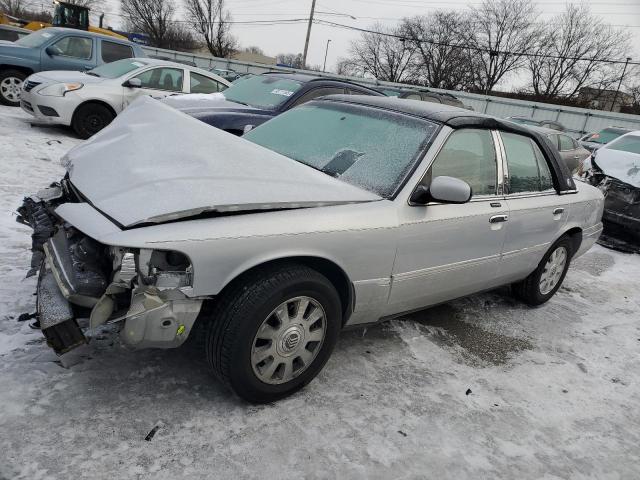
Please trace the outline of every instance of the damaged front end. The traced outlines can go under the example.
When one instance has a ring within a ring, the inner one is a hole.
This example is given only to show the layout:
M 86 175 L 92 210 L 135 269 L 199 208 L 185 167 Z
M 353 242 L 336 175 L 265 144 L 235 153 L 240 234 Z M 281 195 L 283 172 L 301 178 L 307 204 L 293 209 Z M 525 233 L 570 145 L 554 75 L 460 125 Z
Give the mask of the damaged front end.
M 624 251 L 640 253 L 640 189 L 613 177 L 607 175 L 601 171 L 592 158 L 592 169 L 588 172 L 587 179 L 591 184 L 601 190 L 605 198 L 604 203 L 603 222 L 605 226 L 604 232 L 599 242 L 607 246 Z
M 137 348 L 168 348 L 180 346 L 186 339 L 200 311 L 204 299 L 187 296 L 192 286 L 193 268 L 188 257 L 181 252 L 130 248 L 106 245 L 86 235 L 55 214 L 55 208 L 64 203 L 76 203 L 82 201 L 66 179 L 33 196 L 25 198 L 23 205 L 18 210 L 18 221 L 33 228 L 32 242 L 33 256 L 28 276 L 39 272 L 37 295 L 37 316 L 48 344 L 58 354 L 63 354 L 87 342 L 86 334 L 102 324 L 119 324 L 122 343 Z

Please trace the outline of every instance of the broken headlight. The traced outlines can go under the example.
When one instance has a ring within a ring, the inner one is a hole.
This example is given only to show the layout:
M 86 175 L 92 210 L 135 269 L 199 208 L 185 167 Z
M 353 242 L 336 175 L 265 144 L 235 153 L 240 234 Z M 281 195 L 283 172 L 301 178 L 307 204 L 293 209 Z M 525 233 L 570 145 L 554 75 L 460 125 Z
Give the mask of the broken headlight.
M 192 286 L 192 275 L 193 269 L 189 258 L 185 255 L 176 251 L 169 251 L 141 249 L 138 255 L 138 269 L 142 282 L 147 285 L 151 285 L 161 288 L 178 288 Z

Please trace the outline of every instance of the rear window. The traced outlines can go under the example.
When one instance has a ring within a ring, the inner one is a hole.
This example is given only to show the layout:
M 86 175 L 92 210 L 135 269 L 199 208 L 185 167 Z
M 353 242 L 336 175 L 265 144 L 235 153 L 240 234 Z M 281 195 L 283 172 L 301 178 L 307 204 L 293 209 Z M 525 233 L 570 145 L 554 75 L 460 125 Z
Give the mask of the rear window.
M 0 40 L 10 41 L 14 41 L 18 39 L 19 37 L 18 32 L 12 30 L 8 30 L 0 29 Z
M 129 46 L 113 42 L 106 41 L 102 41 L 102 52 L 101 56 L 104 63 L 110 63 L 119 60 L 133 57 L 133 49 Z
M 627 135 L 620 138 L 610 144 L 605 148 L 612 150 L 628 152 L 638 154 L 640 154 L 640 137 L 633 135 Z
M 537 146 L 530 138 L 520 135 L 504 132 L 500 132 L 507 157 L 508 172 L 509 174 L 509 193 L 514 193 L 535 192 L 547 190 L 552 188 L 552 180 L 550 171 L 544 156 Z
M 602 144 L 606 144 L 627 133 L 630 131 L 615 129 L 603 129 L 603 130 L 595 134 L 586 141 Z

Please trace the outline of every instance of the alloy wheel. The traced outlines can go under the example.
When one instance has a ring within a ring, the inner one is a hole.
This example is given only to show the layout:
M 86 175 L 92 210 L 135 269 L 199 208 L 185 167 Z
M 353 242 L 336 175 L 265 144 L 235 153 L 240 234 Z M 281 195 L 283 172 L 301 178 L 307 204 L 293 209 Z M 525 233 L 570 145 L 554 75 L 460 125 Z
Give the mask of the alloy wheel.
M 310 367 L 321 349 L 326 333 L 327 327 L 325 311 L 318 301 L 308 296 L 300 296 L 284 301 L 269 314 L 259 327 L 253 341 L 251 355 L 251 364 L 254 372 L 258 379 L 267 384 L 281 384 L 286 383 L 297 377 Z
M 539 287 L 541 295 L 546 295 L 552 291 L 558 284 L 562 276 L 567 262 L 568 254 L 567 250 L 564 246 L 560 246 L 553 251 L 549 257 L 545 265 L 542 273 L 540 277 Z
M 6 100 L 14 103 L 19 102 L 20 98 L 20 94 L 22 86 L 23 81 L 19 78 L 15 77 L 5 77 L 0 84 L 0 93 Z

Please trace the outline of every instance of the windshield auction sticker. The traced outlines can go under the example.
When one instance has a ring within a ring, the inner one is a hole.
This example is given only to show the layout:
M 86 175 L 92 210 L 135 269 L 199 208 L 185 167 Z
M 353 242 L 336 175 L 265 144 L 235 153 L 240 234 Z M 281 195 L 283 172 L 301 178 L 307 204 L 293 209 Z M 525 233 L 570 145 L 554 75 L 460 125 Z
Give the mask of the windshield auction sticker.
M 271 91 L 271 94 L 274 94 L 288 97 L 292 96 L 294 92 L 292 91 L 285 90 L 279 89 L 275 89 Z

